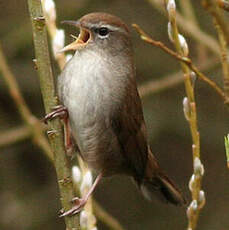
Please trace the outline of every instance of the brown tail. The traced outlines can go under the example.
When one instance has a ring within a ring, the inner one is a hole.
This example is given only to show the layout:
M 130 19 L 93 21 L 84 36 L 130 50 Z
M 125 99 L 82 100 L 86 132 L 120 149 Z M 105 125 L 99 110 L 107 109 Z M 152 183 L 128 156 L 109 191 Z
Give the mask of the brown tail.
M 150 150 L 149 150 L 147 167 L 146 168 L 146 172 L 145 177 L 142 182 L 140 186 L 141 190 L 143 194 L 147 199 L 152 200 L 152 198 L 156 196 L 157 197 L 161 200 L 167 203 L 171 203 L 175 205 L 180 205 L 185 204 L 185 200 L 179 190 L 173 183 L 159 167 L 157 162 Z

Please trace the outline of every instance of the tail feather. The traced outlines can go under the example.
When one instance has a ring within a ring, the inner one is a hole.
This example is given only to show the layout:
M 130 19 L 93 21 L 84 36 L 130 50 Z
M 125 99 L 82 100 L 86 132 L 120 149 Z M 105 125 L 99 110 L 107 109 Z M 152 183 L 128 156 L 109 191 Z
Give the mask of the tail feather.
M 171 203 L 175 205 L 180 205 L 185 204 L 185 200 L 178 188 L 174 185 L 174 184 L 159 167 L 156 160 L 150 151 L 149 152 L 149 157 L 147 166 L 146 171 L 146 175 L 142 182 L 140 186 L 140 188 L 143 194 L 147 199 L 152 200 L 155 196 L 160 200 L 167 203 Z

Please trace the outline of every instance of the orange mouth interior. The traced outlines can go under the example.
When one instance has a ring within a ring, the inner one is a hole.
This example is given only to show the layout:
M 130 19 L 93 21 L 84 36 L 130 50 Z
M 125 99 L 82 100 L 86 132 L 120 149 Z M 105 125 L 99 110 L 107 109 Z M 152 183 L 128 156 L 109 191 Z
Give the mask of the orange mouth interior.
M 65 52 L 67 51 L 80 49 L 84 47 L 88 44 L 88 40 L 89 41 L 91 36 L 90 35 L 89 31 L 83 28 L 81 28 L 80 31 L 80 33 L 78 37 L 75 41 L 61 49 L 60 52 Z
M 79 41 L 77 42 L 83 43 L 87 43 L 90 38 L 90 33 L 85 29 L 81 29 L 80 33 L 77 40 Z

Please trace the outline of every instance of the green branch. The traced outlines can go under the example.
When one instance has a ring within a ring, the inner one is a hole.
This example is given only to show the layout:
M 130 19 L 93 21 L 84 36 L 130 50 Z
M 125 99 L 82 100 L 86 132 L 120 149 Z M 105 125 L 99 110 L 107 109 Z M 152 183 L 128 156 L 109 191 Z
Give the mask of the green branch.
M 43 15 L 42 9 L 41 2 L 37 0 L 28 0 L 28 4 L 33 28 L 33 34 L 35 50 L 38 72 L 40 81 L 41 91 L 43 97 L 45 112 L 48 113 L 52 110 L 53 107 L 57 105 L 57 99 L 55 95 L 55 91 L 54 80 L 50 60 L 48 49 L 47 34 L 45 23 L 45 19 Z M 49 130 L 56 130 L 55 134 L 49 136 L 49 138 L 54 155 L 54 163 L 56 170 L 63 209 L 67 210 L 71 208 L 71 200 L 74 196 L 74 191 L 71 179 L 71 172 L 66 154 L 65 153 L 63 138 L 63 134 L 61 125 L 60 121 L 57 119 L 49 123 Z M 65 217 L 66 229 L 71 230 L 75 230 L 80 229 L 78 215 L 69 217 Z

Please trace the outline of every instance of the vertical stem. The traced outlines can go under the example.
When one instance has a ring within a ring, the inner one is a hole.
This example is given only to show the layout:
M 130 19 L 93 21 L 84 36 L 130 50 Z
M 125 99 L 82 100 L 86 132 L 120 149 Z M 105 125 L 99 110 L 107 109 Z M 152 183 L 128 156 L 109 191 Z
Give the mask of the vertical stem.
M 203 173 L 203 166 L 200 160 L 200 140 L 197 122 L 196 102 L 195 101 L 194 88 L 191 81 L 191 71 L 186 63 L 180 62 L 182 70 L 184 74 L 184 78 L 185 88 L 188 100 L 188 104 L 187 106 L 189 111 L 188 118 L 189 125 L 192 137 L 193 169 L 193 179 L 194 177 L 192 188 L 191 190 L 192 194 L 192 202 L 188 209 L 188 218 L 189 220 L 188 225 L 188 229 L 192 230 L 196 229 L 198 219 L 200 211 L 204 204 L 200 198 L 200 191 L 203 193 L 201 190 L 201 185 Z M 172 32 L 172 37 L 174 45 L 177 51 L 181 56 L 188 57 L 188 46 L 185 53 L 182 49 L 182 44 L 184 48 L 184 46 L 181 42 L 180 38 L 181 36 L 179 33 L 176 22 L 176 6 L 174 0 L 165 0 L 168 12 L 169 20 L 171 24 Z M 187 43 L 184 40 L 183 43 Z
M 215 19 L 215 26 L 217 30 L 218 34 L 220 47 L 221 53 L 221 59 L 223 75 L 224 88 L 225 98 L 226 98 L 225 103 L 228 104 L 229 104 L 229 68 L 228 55 L 227 44 L 223 33 L 221 28 L 217 23 Z
M 28 0 L 28 4 L 33 28 L 33 35 L 34 41 L 35 51 L 37 62 L 38 72 L 40 81 L 41 91 L 43 98 L 44 105 L 46 113 L 49 113 L 54 106 L 57 105 L 57 100 L 55 96 L 55 91 L 54 80 L 50 60 L 48 49 L 47 34 L 46 30 L 45 21 L 43 14 L 40 0 Z M 54 162 L 56 170 L 61 198 L 61 202 L 64 210 L 70 209 L 71 207 L 70 200 L 74 197 L 74 192 L 72 183 L 71 178 L 71 172 L 66 154 L 65 153 L 63 138 L 63 134 L 61 124 L 59 120 L 55 120 L 49 123 L 49 129 L 55 131 L 54 134 L 49 136 L 49 138 L 54 155 Z M 79 220 L 77 215 L 69 217 L 65 217 L 66 229 L 71 230 L 76 230 L 80 229 L 79 224 Z

